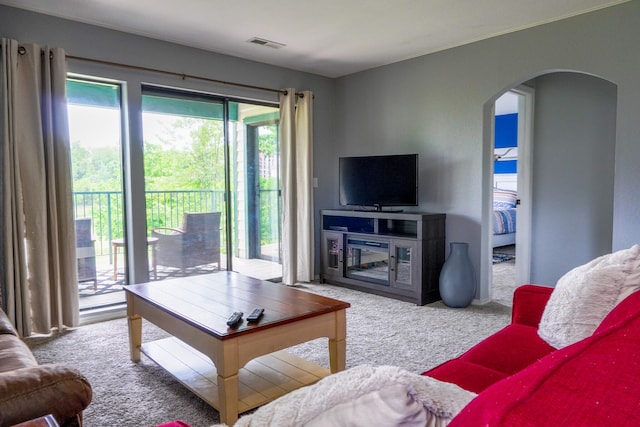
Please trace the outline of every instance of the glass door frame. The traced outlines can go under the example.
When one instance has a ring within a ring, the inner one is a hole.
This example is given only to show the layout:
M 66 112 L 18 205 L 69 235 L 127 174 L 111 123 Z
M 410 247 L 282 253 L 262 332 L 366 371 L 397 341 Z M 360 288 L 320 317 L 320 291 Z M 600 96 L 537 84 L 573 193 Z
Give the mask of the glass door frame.
M 235 120 L 231 118 L 230 105 L 234 103 L 239 105 L 260 106 L 278 109 L 278 105 L 274 103 L 257 101 L 226 97 L 185 89 L 167 88 L 150 85 L 143 85 L 142 94 L 160 94 L 164 93 L 168 96 L 174 96 L 179 99 L 196 99 L 200 101 L 222 105 L 223 139 L 225 180 L 224 185 L 225 219 L 221 225 L 225 231 L 226 239 L 225 244 L 226 254 L 222 254 L 227 259 L 223 263 L 227 270 L 234 270 L 233 258 L 239 244 L 236 230 L 239 215 L 243 215 L 243 206 L 238 206 L 237 196 L 239 191 L 246 191 L 246 189 L 234 188 L 238 186 L 237 173 L 237 168 L 232 168 L 232 163 L 237 162 L 237 144 L 242 143 L 246 145 L 254 143 L 247 138 L 247 127 L 256 127 L 267 124 L 273 124 L 277 126 L 278 118 L 273 119 L 244 122 L 240 114 Z M 255 217 L 260 218 L 260 209 L 258 205 L 256 213 L 248 212 L 248 217 Z M 241 140 L 231 140 L 239 133 L 245 137 Z M 280 210 L 280 192 L 278 187 L 278 213 Z M 243 132 L 238 131 L 240 126 L 244 127 Z M 235 129 L 233 136 L 231 129 Z M 280 239 L 280 232 L 277 237 Z
M 244 124 L 246 139 L 247 179 L 248 183 L 246 191 L 248 202 L 248 207 L 252 207 L 257 214 L 250 218 L 248 224 L 248 248 L 247 253 L 249 258 L 256 258 L 281 263 L 281 237 L 282 233 L 280 220 L 282 207 L 281 202 L 281 186 L 279 173 L 276 178 L 277 188 L 269 190 L 262 188 L 260 182 L 260 156 L 262 152 L 260 148 L 259 127 L 275 125 L 277 145 L 276 150 L 277 157 L 276 169 L 279 170 L 280 162 L 280 153 L 279 132 L 277 128 L 277 122 L 272 119 Z M 277 256 L 273 257 L 263 253 L 262 249 L 262 219 L 263 195 L 265 191 L 274 191 L 276 195 L 276 201 L 275 214 L 277 221 L 275 234 L 277 235 Z

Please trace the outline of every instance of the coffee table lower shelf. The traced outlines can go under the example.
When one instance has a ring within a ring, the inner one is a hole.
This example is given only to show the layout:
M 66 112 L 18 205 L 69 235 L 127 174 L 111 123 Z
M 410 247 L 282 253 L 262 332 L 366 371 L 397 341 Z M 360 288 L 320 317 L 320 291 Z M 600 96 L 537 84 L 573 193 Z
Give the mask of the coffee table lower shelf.
M 284 351 L 279 351 L 252 360 L 239 370 L 238 413 L 245 412 L 269 402 L 291 391 L 316 382 L 330 374 L 330 370 Z M 164 339 L 143 344 L 141 350 L 144 354 L 175 377 L 181 383 L 214 408 L 219 410 L 218 402 L 217 373 L 215 366 L 209 358 L 175 337 Z

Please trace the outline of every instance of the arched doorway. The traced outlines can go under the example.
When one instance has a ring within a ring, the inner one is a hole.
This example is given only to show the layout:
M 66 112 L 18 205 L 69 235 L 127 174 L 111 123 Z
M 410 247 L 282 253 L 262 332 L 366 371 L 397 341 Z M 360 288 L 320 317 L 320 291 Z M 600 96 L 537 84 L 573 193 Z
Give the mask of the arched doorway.
M 520 249 L 530 249 L 530 254 L 521 257 L 516 264 L 522 264 L 522 271 L 513 286 L 531 282 L 553 286 L 559 277 L 572 268 L 610 251 L 613 231 L 613 188 L 617 93 L 617 85 L 598 77 L 576 72 L 549 72 L 527 81 L 525 86 L 535 90 L 535 106 L 531 98 L 532 137 L 529 152 L 518 151 L 519 162 L 529 165 L 530 235 L 523 240 L 519 238 Z M 504 91 L 491 99 L 485 107 L 485 128 L 491 131 L 484 131 L 485 175 L 485 200 L 490 200 L 493 186 L 493 113 L 493 103 Z M 489 295 L 492 295 L 491 258 L 491 202 L 485 202 L 483 225 L 483 261 L 488 268 L 483 269 L 489 288 Z M 522 201 L 525 189 L 521 189 L 519 181 L 518 196 Z M 525 201 L 517 209 L 519 217 Z M 522 229 L 518 218 L 518 236 Z
M 493 299 L 510 298 L 513 284 L 527 282 L 530 274 L 531 198 L 531 151 L 533 135 L 533 112 L 535 92 L 532 87 L 521 85 L 506 92 L 496 100 L 494 107 L 494 149 L 492 167 L 493 172 L 492 197 L 491 205 L 492 209 L 492 282 L 506 288 L 503 296 L 495 294 Z M 513 201 L 515 206 L 505 202 L 505 195 L 508 202 Z

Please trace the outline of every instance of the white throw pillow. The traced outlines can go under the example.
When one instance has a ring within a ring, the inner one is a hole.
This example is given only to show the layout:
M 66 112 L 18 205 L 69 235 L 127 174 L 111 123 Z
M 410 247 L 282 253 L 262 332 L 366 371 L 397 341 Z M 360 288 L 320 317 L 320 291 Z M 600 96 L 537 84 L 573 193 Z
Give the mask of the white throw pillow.
M 241 417 L 233 427 L 293 427 L 310 426 L 353 427 L 357 426 L 370 427 L 389 427 L 393 426 L 412 427 L 416 425 L 435 427 L 444 427 L 477 395 L 463 389 L 456 385 L 413 373 L 395 366 L 380 366 L 360 365 L 328 376 L 312 385 L 295 390 L 263 406 L 251 414 Z
M 574 268 L 559 279 L 544 310 L 539 327 L 538 333 L 541 338 L 555 348 L 561 348 L 591 336 L 600 323 L 613 308 L 628 295 L 640 288 L 640 246 L 635 246 L 599 257 L 584 265 Z
M 426 408 L 416 397 L 410 386 L 405 384 L 392 384 L 381 389 L 370 392 L 360 397 L 337 405 L 320 414 L 304 425 L 307 427 L 326 427 L 330 426 L 351 427 L 365 426 L 370 427 L 388 427 L 392 426 L 415 427 L 423 427 L 427 425 L 428 414 Z

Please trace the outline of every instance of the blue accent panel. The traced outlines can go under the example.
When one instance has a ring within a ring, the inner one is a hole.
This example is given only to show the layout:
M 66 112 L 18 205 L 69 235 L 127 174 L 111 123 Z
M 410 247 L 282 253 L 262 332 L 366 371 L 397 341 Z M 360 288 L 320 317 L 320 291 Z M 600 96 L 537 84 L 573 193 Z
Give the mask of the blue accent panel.
M 495 116 L 495 148 L 516 147 L 518 146 L 517 135 L 517 126 L 518 116 L 517 112 L 512 114 L 508 114 Z
M 498 161 L 494 162 L 494 173 L 500 174 L 509 173 L 517 173 L 517 160 L 509 160 L 505 161 Z

